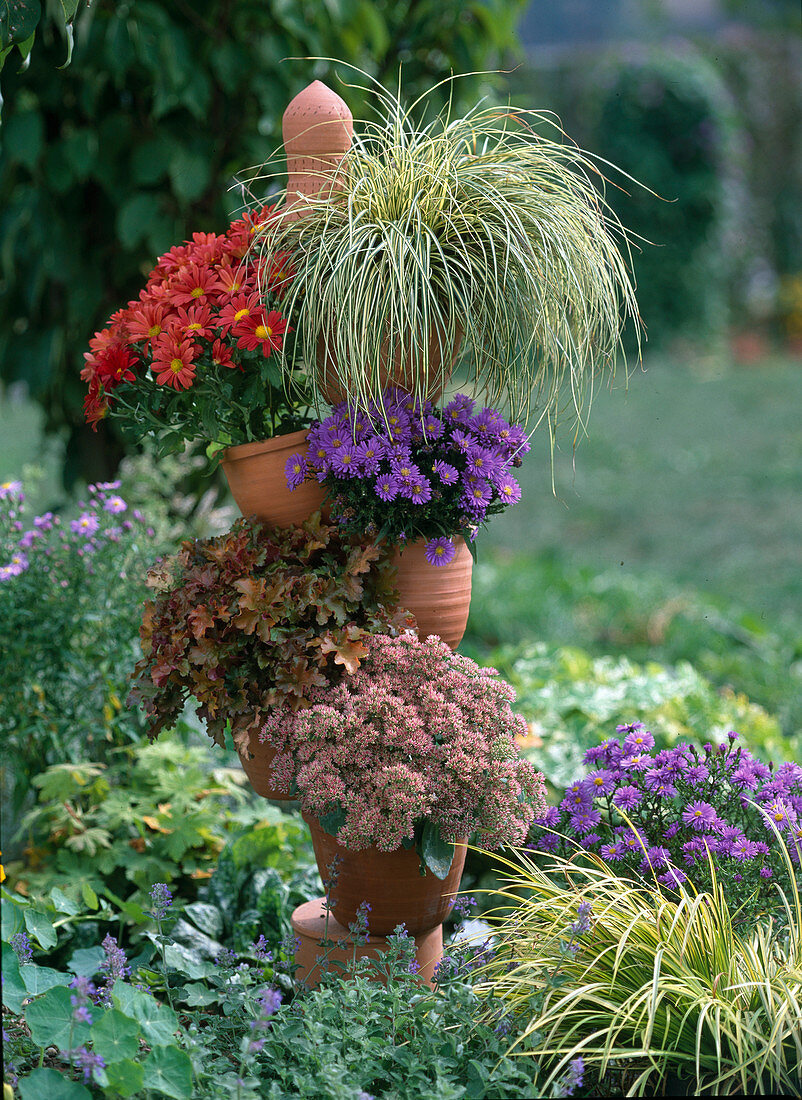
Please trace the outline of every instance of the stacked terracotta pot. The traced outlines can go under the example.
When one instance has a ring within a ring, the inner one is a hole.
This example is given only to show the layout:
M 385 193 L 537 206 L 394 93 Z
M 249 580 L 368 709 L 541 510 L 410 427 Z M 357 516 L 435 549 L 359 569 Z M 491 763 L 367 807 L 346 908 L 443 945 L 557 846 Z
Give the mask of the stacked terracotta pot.
M 421 876 L 416 850 L 350 852 L 324 831 L 316 819 L 308 819 L 321 878 L 329 884 L 328 895 L 303 904 L 293 913 L 292 924 L 298 940 L 298 977 L 313 986 L 318 979 L 322 940 L 328 939 L 328 959 L 353 959 L 354 947 L 348 926 L 356 921 L 360 904 L 370 905 L 368 942 L 356 948 L 357 956 L 375 956 L 387 948 L 387 936 L 401 923 L 415 940 L 419 974 L 430 982 L 443 949 L 442 922 L 458 889 L 465 858 L 465 844 L 457 844 L 451 869 L 443 881 L 430 872 Z M 287 154 L 288 200 L 283 217 L 301 218 L 305 197 L 315 195 L 338 167 L 350 145 L 353 133 L 352 117 L 344 100 L 317 80 L 293 99 L 283 116 L 283 135 Z M 227 449 L 221 463 L 241 513 L 280 527 L 301 523 L 324 504 L 324 488 L 310 481 L 290 493 L 284 471 L 289 456 L 305 450 L 306 432 L 295 433 Z M 450 564 L 436 568 L 425 561 L 423 540 L 395 553 L 400 604 L 414 613 L 421 638 L 434 633 L 455 650 L 466 629 L 470 600 L 473 557 L 462 539 Z M 249 754 L 241 754 L 242 763 L 256 792 L 266 798 L 287 798 L 273 787 L 270 776 L 273 751 L 252 739 Z

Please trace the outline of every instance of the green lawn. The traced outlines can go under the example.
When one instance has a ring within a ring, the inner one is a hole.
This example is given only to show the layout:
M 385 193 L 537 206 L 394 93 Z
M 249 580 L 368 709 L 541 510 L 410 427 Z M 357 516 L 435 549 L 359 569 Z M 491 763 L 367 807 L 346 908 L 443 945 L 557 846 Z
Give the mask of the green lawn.
M 802 630 L 802 361 L 775 360 L 752 368 L 731 368 L 706 376 L 667 360 L 649 360 L 646 370 L 633 373 L 627 390 L 621 381 L 598 395 L 591 412 L 588 438 L 580 440 L 572 470 L 571 438 L 564 441 L 555 461 L 556 498 L 552 495 L 547 438 L 537 431 L 521 472 L 523 500 L 481 534 L 478 554 L 523 552 L 535 555 L 554 550 L 568 563 L 599 569 L 656 573 L 736 601 L 773 621 L 784 620 Z

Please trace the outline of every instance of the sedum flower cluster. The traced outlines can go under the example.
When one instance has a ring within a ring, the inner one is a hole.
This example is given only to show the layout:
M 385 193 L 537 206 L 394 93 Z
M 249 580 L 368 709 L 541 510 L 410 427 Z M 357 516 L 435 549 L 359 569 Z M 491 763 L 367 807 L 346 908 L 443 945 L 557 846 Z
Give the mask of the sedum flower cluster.
M 308 478 L 315 478 L 329 488 L 333 516 L 350 531 L 383 537 L 391 544 L 418 538 L 427 538 L 426 557 L 435 566 L 445 565 L 455 557 L 454 535 L 472 539 L 481 524 L 521 498 L 521 488 L 511 472 L 530 447 L 524 429 L 509 423 L 493 408 L 476 409 L 473 400 L 461 393 L 442 410 L 427 403 L 423 406 L 401 391 L 385 392 L 382 411 L 378 405 L 363 413 L 342 404 L 327 418 L 312 425 L 308 434 L 308 455 L 295 454 L 286 462 L 287 485 L 294 489 Z
M 228 444 L 270 437 L 280 425 L 289 432 L 306 422 L 284 392 L 280 372 L 270 360 L 293 330 L 280 305 L 293 276 L 286 255 L 261 256 L 252 246 L 255 232 L 268 221 L 274 209 L 265 207 L 232 222 L 225 234 L 200 233 L 161 256 L 138 297 L 112 316 L 107 327 L 93 336 L 81 376 L 89 388 L 84 402 L 86 419 L 95 429 L 99 420 L 111 414 L 138 438 L 147 433 L 162 437 L 165 451 L 179 449 L 185 442 L 204 438 Z
M 796 763 L 764 764 L 738 742 L 738 735 L 731 731 L 726 742 L 715 747 L 709 742 L 701 753 L 687 742 L 654 753 L 654 736 L 638 722 L 617 727 L 618 736 L 586 751 L 587 774 L 569 785 L 561 802 L 535 820 L 530 847 L 566 855 L 578 845 L 597 854 L 622 873 L 656 877 L 661 885 L 672 889 L 690 880 L 697 889 L 711 888 L 710 860 L 719 881 L 725 883 L 729 899 L 755 913 L 776 902 L 776 886 L 790 890 L 788 857 L 798 868 L 802 851 L 802 766 Z
M 453 652 L 435 636 L 424 641 L 409 633 L 397 637 L 375 636 L 364 640 L 368 652 L 357 670 L 334 687 L 310 691 L 308 709 L 278 708 L 270 713 L 260 736 L 277 750 L 273 777 L 288 790 L 294 779 L 304 813 L 323 818 L 333 814 L 339 817 L 338 840 L 352 850 L 373 846 L 388 852 L 411 843 L 422 820 L 436 825 L 443 840 L 452 841 L 478 833 L 481 845 L 491 847 L 522 842 L 534 815 L 545 807 L 543 777 L 519 755 L 515 738 L 526 730 L 525 720 L 513 713 L 514 690 L 491 670 Z

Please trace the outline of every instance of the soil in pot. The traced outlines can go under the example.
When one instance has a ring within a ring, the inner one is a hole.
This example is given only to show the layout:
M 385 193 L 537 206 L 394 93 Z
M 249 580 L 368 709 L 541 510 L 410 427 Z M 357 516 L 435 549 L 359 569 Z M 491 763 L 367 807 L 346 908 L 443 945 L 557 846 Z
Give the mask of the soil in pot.
M 383 852 L 374 848 L 352 851 L 339 844 L 335 838 L 324 831 L 316 818 L 304 815 L 311 832 L 318 868 L 324 883 L 331 880 L 330 868 L 334 866 L 337 878 L 329 892 L 335 918 L 344 928 L 355 921 L 358 907 L 366 901 L 370 904 L 369 927 L 371 934 L 386 937 L 399 923 L 404 923 L 409 933 L 415 937 L 442 924 L 458 891 L 467 849 L 464 841 L 457 842 L 451 867 L 445 879 L 441 880 L 428 870 L 425 875 L 420 875 L 420 858 L 414 848 Z
M 308 432 L 304 430 L 263 441 L 245 444 L 229 448 L 222 454 L 222 466 L 233 496 L 243 516 L 255 516 L 262 521 L 278 527 L 287 527 L 302 523 L 321 507 L 326 490 L 316 482 L 306 481 L 292 492 L 287 485 L 285 470 L 288 459 L 295 453 L 306 454 Z

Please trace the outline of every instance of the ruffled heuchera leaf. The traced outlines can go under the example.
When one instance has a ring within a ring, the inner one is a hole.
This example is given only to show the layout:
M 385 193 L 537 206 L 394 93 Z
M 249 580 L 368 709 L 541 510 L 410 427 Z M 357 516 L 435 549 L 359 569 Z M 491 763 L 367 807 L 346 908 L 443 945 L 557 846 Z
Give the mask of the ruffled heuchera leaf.
M 394 633 L 410 624 L 408 615 L 399 615 L 393 572 L 385 549 L 349 536 L 317 514 L 299 528 L 276 529 L 252 520 L 239 519 L 228 533 L 209 539 L 184 542 L 178 554 L 162 563 L 154 575 L 154 598 L 145 605 L 141 629 L 143 656 L 134 669 L 131 701 L 146 710 L 150 737 L 175 720 L 188 700 L 194 699 L 211 737 L 222 745 L 228 722 L 241 745 L 265 709 L 286 702 L 294 709 L 308 704 L 308 694 L 354 672 L 365 654 L 363 639 L 367 633 Z

